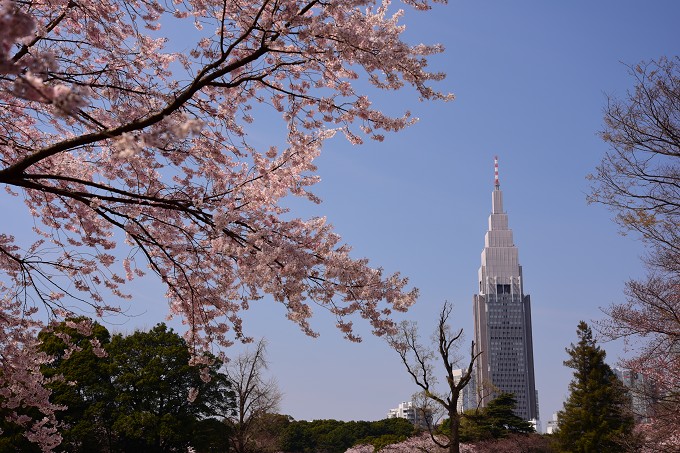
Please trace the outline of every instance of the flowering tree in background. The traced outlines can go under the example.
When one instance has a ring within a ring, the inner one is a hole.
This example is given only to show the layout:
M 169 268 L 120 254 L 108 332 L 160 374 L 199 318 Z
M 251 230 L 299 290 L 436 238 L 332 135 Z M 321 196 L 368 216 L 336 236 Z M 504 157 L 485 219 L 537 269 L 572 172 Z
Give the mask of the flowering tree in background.
M 505 438 L 484 440 L 473 444 L 474 449 L 474 453 L 555 453 L 556 450 L 552 447 L 550 439 L 541 435 L 535 434 L 511 434 Z
M 22 243 L 6 222 L 0 237 L 0 343 L 1 347 L 0 408 L 13 421 L 29 428 L 29 435 L 47 451 L 59 440 L 54 427 L 54 406 L 49 405 L 37 368 L 46 358 L 35 353 L 36 315 L 39 309 L 58 319 L 85 308 L 99 316 L 120 310 L 109 296 L 130 297 L 123 284 L 151 270 L 165 285 L 172 316 L 181 316 L 188 326 L 187 340 L 199 362 L 201 349 L 214 342 L 227 347 L 235 339 L 248 340 L 238 313 L 266 293 L 287 307 L 288 317 L 310 335 L 317 335 L 309 323 L 314 303 L 329 309 L 346 338 L 360 340 L 346 316 L 356 314 L 368 320 L 378 336 L 391 330 L 390 310 L 406 310 L 416 299 L 416 290 L 406 290 L 407 280 L 369 267 L 365 259 L 354 259 L 324 218 L 301 219 L 287 213 L 280 200 L 291 195 L 319 201 L 309 188 L 318 180 L 313 162 L 325 141 L 340 131 L 353 144 L 368 138 L 382 141 L 384 132 L 399 131 L 414 121 L 408 112 L 396 118 L 382 113 L 359 88 L 357 81 L 366 80 L 365 90 L 396 90 L 410 84 L 422 99 L 451 99 L 428 85 L 444 76 L 426 70 L 428 56 L 442 51 L 441 46 L 408 45 L 402 41 L 401 12 L 390 13 L 390 1 L 247 0 L 179 0 L 160 2 L 153 0 L 0 0 L 0 179 L 7 196 L 23 201 L 34 221 L 32 242 Z M 264 125 L 257 118 L 268 111 L 281 116 L 282 139 L 263 147 L 248 135 Z M 14 409 L 21 406 L 35 406 L 41 413 L 37 420 L 17 416 Z M 417 11 L 429 9 L 429 0 L 404 0 Z
M 653 449 L 675 451 L 680 447 L 680 56 L 642 63 L 630 69 L 637 86 L 625 99 L 611 99 L 605 110 L 605 128 L 601 137 L 612 146 L 592 178 L 595 184 L 589 200 L 605 204 L 616 213 L 616 220 L 624 230 L 638 233 L 650 251 L 645 260 L 649 273 L 646 279 L 629 281 L 626 286 L 627 302 L 613 305 L 606 310 L 609 317 L 599 325 L 600 331 L 610 338 L 624 338 L 635 356 L 621 363 L 624 367 L 644 375 L 644 379 L 655 384 L 632 391 L 653 390 L 653 394 L 638 395 L 648 400 L 655 399 L 650 426 L 641 428 Z
M 416 452 L 435 453 L 445 453 L 450 450 L 437 445 L 448 441 L 442 436 L 436 444 L 430 435 L 425 434 L 420 436 L 413 437 L 401 442 L 389 445 L 380 450 L 381 453 L 412 453 Z M 347 450 L 346 453 L 374 453 L 374 447 L 370 445 L 359 445 Z M 460 445 L 460 453 L 474 453 L 476 450 L 474 446 L 470 445 Z

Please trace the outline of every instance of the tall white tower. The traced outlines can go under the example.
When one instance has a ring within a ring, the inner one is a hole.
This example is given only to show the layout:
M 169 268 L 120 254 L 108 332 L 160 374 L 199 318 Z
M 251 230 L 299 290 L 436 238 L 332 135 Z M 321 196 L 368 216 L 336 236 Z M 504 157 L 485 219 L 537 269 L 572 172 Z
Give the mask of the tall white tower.
M 485 246 L 481 254 L 481 266 L 478 273 L 479 293 L 475 295 L 473 301 L 475 340 L 477 352 L 481 352 L 476 368 L 477 395 L 483 408 L 499 392 L 513 393 L 517 401 L 516 414 L 525 420 L 539 420 L 534 373 L 530 297 L 523 292 L 522 268 L 519 264 L 517 248 L 514 244 L 512 231 L 508 226 L 508 216 L 503 209 L 503 200 L 498 173 L 498 157 L 495 161 L 495 185 L 492 195 L 492 210 L 485 238 Z

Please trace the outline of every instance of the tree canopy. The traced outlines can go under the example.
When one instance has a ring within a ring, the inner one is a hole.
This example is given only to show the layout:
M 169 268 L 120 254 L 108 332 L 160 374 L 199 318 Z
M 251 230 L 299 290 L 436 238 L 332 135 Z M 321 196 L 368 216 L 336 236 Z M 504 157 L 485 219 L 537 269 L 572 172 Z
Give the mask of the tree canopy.
M 346 422 L 334 420 L 293 421 L 283 430 L 280 445 L 280 450 L 287 453 L 343 453 L 351 447 L 358 444 L 371 445 L 372 449 L 382 448 L 391 444 L 406 440 L 416 432 L 416 428 L 407 420 L 399 418 L 392 418 L 376 421 L 352 421 Z
M 582 320 L 577 327 L 578 344 L 572 344 L 566 350 L 570 358 L 564 362 L 565 366 L 573 369 L 573 379 L 569 386 L 570 393 L 562 411 L 558 412 L 558 430 L 555 434 L 560 451 L 571 452 L 593 453 L 607 451 L 627 451 L 625 447 L 633 444 L 632 433 L 634 422 L 631 410 L 629 394 L 623 384 L 605 361 L 606 353 L 597 344 L 593 337 L 592 329 Z
M 138 331 L 126 336 L 119 334 L 111 336 L 106 328 L 97 323 L 92 323 L 89 335 L 80 334 L 74 326 L 84 319 L 69 320 L 51 325 L 40 333 L 41 349 L 54 357 L 54 361 L 43 366 L 42 371 L 45 377 L 53 381 L 48 385 L 52 392 L 51 401 L 65 409 L 57 412 L 57 419 L 64 427 L 61 431 L 63 442 L 55 450 L 74 452 L 118 452 L 135 451 L 166 452 L 184 450 L 190 445 L 200 451 L 211 451 L 210 446 L 228 438 L 228 429 L 220 420 L 235 409 L 234 396 L 226 376 L 220 372 L 221 362 L 212 356 L 210 365 L 201 368 L 190 365 L 191 356 L 184 339 L 163 324 L 159 324 L 147 332 Z
M 465 412 L 462 417 L 460 431 L 461 441 L 469 443 L 492 439 L 499 439 L 504 438 L 512 434 L 528 434 L 536 432 L 533 425 L 529 422 L 517 416 L 514 412 L 517 403 L 513 394 L 504 392 L 499 394 L 492 400 L 488 402 L 487 406 L 479 410 L 472 409 Z
M 171 316 L 181 316 L 188 324 L 186 339 L 199 360 L 211 341 L 228 347 L 234 339 L 248 338 L 239 313 L 266 294 L 286 307 L 287 317 L 309 335 L 317 335 L 310 322 L 314 303 L 330 310 L 343 334 L 350 340 L 360 340 L 347 316 L 360 315 L 378 336 L 392 330 L 391 310 L 406 310 L 418 295 L 399 274 L 389 275 L 352 256 L 325 218 L 302 219 L 283 206 L 282 199 L 293 195 L 319 203 L 311 188 L 318 180 L 314 163 L 325 141 L 339 133 L 355 144 L 403 129 L 414 122 L 410 112 L 389 116 L 370 100 L 370 92 L 410 87 L 420 99 L 452 99 L 430 86 L 445 76 L 427 69 L 429 55 L 442 52 L 441 45 L 407 44 L 403 39 L 402 12 L 392 8 L 389 1 L 324 2 L 316 0 L 190 0 L 178 3 L 143 0 L 23 1 L 0 1 L 0 167 L 3 196 L 18 209 L 25 204 L 32 230 L 19 225 L 21 236 L 6 221 L 0 234 L 0 314 L 7 327 L 0 330 L 0 345 L 3 349 L 0 405 L 12 411 L 21 404 L 38 408 L 40 416 L 31 423 L 31 438 L 48 450 L 60 440 L 54 430 L 54 412 L 37 369 L 47 359 L 36 351 L 35 334 L 43 327 L 38 312 L 60 319 L 81 313 L 101 315 L 122 310 L 110 296 L 129 298 L 125 283 L 150 271 L 166 287 Z M 416 10 L 430 9 L 430 0 L 403 1 Z M 263 145 L 259 139 L 264 129 L 271 141 Z
M 645 62 L 629 67 L 635 86 L 625 97 L 610 98 L 605 110 L 605 126 L 601 136 L 611 147 L 592 177 L 594 187 L 589 200 L 607 205 L 615 214 L 617 221 L 626 232 L 633 232 L 643 240 L 648 250 L 645 260 L 648 271 L 647 278 L 628 281 L 625 288 L 626 302 L 613 304 L 605 310 L 609 317 L 599 324 L 599 330 L 609 338 L 624 338 L 634 355 L 621 363 L 624 367 L 642 375 L 653 385 L 644 387 L 652 392 L 642 392 L 637 396 L 654 403 L 652 425 L 645 427 L 646 442 L 659 450 L 680 448 L 677 428 L 680 424 L 680 351 L 677 344 L 680 337 L 680 183 L 680 57 L 675 56 Z

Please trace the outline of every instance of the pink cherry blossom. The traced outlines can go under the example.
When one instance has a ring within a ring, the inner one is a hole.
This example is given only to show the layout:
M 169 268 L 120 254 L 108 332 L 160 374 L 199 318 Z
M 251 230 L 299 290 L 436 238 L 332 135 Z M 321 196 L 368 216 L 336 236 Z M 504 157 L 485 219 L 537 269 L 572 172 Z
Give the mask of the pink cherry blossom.
M 419 452 L 436 453 L 446 453 L 450 450 L 447 448 L 443 448 L 434 443 L 429 434 L 420 434 L 422 435 L 412 437 L 404 441 L 383 447 L 379 452 L 390 453 L 415 453 Z M 374 453 L 374 447 L 370 445 L 358 445 L 346 450 L 346 453 Z M 474 445 L 460 444 L 460 453 L 473 453 L 476 451 Z M 445 438 L 441 440 L 445 443 Z
M 164 283 L 171 316 L 181 317 L 188 326 L 186 337 L 199 362 L 203 348 L 250 340 L 239 312 L 266 295 L 287 309 L 287 317 L 309 335 L 317 336 L 311 322 L 315 306 L 330 310 L 347 339 L 361 340 L 348 317 L 364 318 L 377 336 L 393 331 L 392 310 L 406 311 L 418 295 L 399 274 L 389 275 L 352 255 L 325 218 L 299 219 L 281 205 L 285 197 L 296 196 L 320 203 L 312 188 L 319 179 L 314 162 L 325 142 L 340 131 L 350 142 L 360 144 L 367 138 L 378 140 L 415 122 L 409 111 L 397 116 L 385 115 L 360 89 L 362 81 L 387 91 L 410 87 L 421 99 L 452 100 L 430 86 L 445 75 L 427 70 L 427 56 L 443 51 L 439 45 L 409 45 L 402 40 L 402 14 L 387 0 L 319 2 L 315 0 L 243 1 L 192 0 L 163 3 L 145 0 L 30 0 L 19 2 L 0 0 L 0 179 L 9 197 L 21 198 L 34 221 L 34 243 L 17 242 L 10 231 L 0 233 L 0 345 L 3 349 L 0 403 L 3 408 L 36 407 L 44 417 L 29 421 L 17 415 L 13 421 L 26 427 L 28 436 L 48 452 L 58 441 L 53 411 L 38 370 L 45 358 L 36 352 L 34 340 L 39 310 L 55 319 L 84 312 L 101 316 L 121 310 L 113 298 L 130 299 L 124 283 L 148 273 Z M 253 132 L 272 129 L 261 117 L 267 108 L 280 117 L 285 133 L 263 148 L 250 138 Z M 404 2 L 418 10 L 429 8 L 429 0 Z

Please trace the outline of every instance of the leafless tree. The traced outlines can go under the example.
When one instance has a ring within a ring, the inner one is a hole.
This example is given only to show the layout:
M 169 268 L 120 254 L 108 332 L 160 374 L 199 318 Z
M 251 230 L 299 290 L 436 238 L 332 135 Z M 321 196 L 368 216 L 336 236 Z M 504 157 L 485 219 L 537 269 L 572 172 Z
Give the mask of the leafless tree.
M 624 338 L 635 356 L 631 359 L 623 361 L 622 365 L 645 376 L 645 380 L 652 381 L 656 402 L 651 412 L 642 415 L 651 418 L 651 423 L 641 427 L 649 442 L 653 440 L 661 452 L 662 447 L 680 448 L 680 326 L 680 56 L 641 63 L 629 68 L 636 87 L 622 99 L 610 98 L 605 110 L 605 127 L 601 136 L 611 147 L 592 177 L 593 185 L 589 200 L 606 205 L 616 214 L 616 220 L 626 232 L 636 232 L 648 247 L 648 253 L 645 259 L 649 274 L 645 279 L 627 281 L 625 303 L 617 303 L 604 310 L 609 317 L 598 325 L 598 330 L 611 339 Z
M 248 453 L 258 451 L 255 435 L 256 427 L 259 419 L 266 415 L 277 412 L 282 395 L 274 378 L 269 378 L 264 375 L 269 365 L 266 359 L 266 341 L 262 338 L 253 349 L 248 350 L 229 362 L 225 368 L 225 373 L 230 382 L 235 393 L 236 405 L 235 412 L 226 418 L 225 422 L 233 429 L 233 435 L 231 441 L 233 451 L 237 453 Z
M 436 348 L 425 345 L 421 342 L 416 323 L 405 321 L 399 325 L 397 333 L 390 337 L 390 344 L 398 353 L 408 373 L 421 390 L 421 397 L 417 404 L 423 411 L 436 413 L 438 409 L 449 418 L 448 432 L 443 433 L 448 440 L 444 443 L 434 432 L 436 418 L 425 415 L 432 441 L 442 448 L 446 448 L 451 453 L 459 453 L 460 449 L 459 427 L 462 413 L 458 411 L 458 403 L 462 391 L 472 380 L 474 364 L 479 355 L 474 349 L 474 341 L 471 342 L 469 360 L 465 360 L 465 365 L 460 376 L 455 376 L 454 372 L 463 362 L 463 358 L 458 354 L 463 338 L 463 330 L 453 331 L 448 323 L 453 307 L 446 301 L 439 315 L 438 325 L 433 336 Z M 435 388 L 437 381 L 435 366 L 438 361 L 443 366 L 446 389 L 444 393 L 439 393 Z
M 604 129 L 600 135 L 611 147 L 594 173 L 589 177 L 593 182 L 588 201 L 604 204 L 616 214 L 615 219 L 624 230 L 637 232 L 653 252 L 652 264 L 659 265 L 668 270 L 680 271 L 680 236 L 678 228 L 680 224 L 680 56 L 671 59 L 663 58 L 657 61 L 643 62 L 629 69 L 636 84 L 634 90 L 622 99 L 610 97 L 604 112 Z

